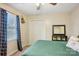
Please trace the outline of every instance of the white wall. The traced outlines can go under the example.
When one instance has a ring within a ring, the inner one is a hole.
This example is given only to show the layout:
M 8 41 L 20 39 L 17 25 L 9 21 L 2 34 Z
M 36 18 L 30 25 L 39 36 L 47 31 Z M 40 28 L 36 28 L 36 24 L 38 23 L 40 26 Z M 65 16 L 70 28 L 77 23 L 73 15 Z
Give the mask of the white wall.
M 66 29 L 67 29 L 67 35 L 70 35 L 70 27 L 69 27 L 70 25 L 69 25 L 69 21 L 70 21 L 70 14 L 69 13 L 49 14 L 49 15 L 36 15 L 36 16 L 30 16 L 28 17 L 28 22 L 32 21 L 33 20 L 35 21 L 36 20 L 37 21 L 37 20 L 44 20 L 46 26 L 46 40 L 52 40 L 52 25 L 59 25 L 59 24 L 62 25 L 62 24 L 65 24 L 66 25 Z M 29 34 L 30 37 L 30 34 Z M 29 30 L 29 29 L 28 29 Z M 28 32 L 29 32 L 29 31 Z
M 71 14 L 71 35 L 76 36 L 78 36 L 79 34 L 79 7 L 76 8 L 76 10 L 75 8 Z

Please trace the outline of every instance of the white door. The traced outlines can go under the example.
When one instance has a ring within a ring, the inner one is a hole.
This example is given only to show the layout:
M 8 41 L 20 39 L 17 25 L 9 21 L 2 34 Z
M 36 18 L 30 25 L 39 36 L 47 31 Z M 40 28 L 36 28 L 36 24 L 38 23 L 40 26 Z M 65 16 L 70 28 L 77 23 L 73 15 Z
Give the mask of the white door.
M 30 21 L 29 24 L 29 35 L 30 43 L 32 43 L 38 40 L 45 40 L 46 34 L 45 35 L 46 30 L 45 32 L 46 29 L 45 22 L 41 20 L 42 21 L 38 20 L 32 20 L 34 21 Z

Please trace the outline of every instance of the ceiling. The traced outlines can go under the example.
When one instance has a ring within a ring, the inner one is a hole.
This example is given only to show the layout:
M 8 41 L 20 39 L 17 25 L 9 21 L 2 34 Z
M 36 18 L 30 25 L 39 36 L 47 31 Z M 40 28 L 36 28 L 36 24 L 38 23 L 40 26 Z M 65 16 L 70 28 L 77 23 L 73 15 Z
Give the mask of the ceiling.
M 76 8 L 78 5 L 79 7 L 79 4 L 77 3 L 56 3 L 58 4 L 54 6 L 50 4 L 46 3 L 45 4 L 41 6 L 40 10 L 37 10 L 36 7 L 35 3 L 9 3 L 7 4 L 14 8 L 27 15 L 32 15 L 43 14 L 47 14 L 58 13 L 65 12 L 69 12 Z

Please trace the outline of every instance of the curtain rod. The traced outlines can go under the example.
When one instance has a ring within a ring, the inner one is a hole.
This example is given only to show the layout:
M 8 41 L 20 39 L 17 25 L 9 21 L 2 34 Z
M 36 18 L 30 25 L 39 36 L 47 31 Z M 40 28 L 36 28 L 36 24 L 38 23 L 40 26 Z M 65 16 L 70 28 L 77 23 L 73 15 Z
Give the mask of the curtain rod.
M 4 8 L 1 8 L 5 10 L 6 10 L 6 11 L 11 13 L 15 15 L 19 15 L 20 16 L 19 14 L 16 14 L 10 11 L 9 11 Z

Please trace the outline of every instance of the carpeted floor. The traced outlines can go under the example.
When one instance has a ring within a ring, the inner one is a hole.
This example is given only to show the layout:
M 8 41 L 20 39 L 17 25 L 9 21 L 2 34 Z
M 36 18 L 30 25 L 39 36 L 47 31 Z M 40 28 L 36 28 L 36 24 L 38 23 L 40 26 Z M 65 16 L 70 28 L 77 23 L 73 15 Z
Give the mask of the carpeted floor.
M 25 46 L 27 47 L 24 47 L 22 51 L 18 51 L 10 56 L 21 56 L 21 54 L 30 46 Z

